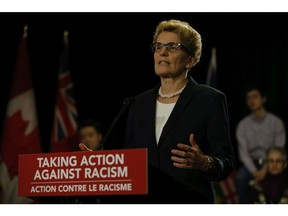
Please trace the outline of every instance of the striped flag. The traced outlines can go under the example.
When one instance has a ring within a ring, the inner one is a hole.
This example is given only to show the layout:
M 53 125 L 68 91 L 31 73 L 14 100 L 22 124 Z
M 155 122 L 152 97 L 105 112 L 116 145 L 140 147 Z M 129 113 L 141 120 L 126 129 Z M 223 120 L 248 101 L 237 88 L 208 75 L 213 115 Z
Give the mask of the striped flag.
M 219 185 L 221 189 L 223 198 L 223 202 L 229 204 L 234 204 L 238 203 L 238 198 L 235 184 L 236 172 L 237 171 L 233 171 L 228 177 L 220 182 Z
M 78 120 L 78 114 L 76 104 L 73 93 L 73 84 L 69 68 L 68 56 L 69 52 L 69 46 L 68 33 L 66 30 L 64 33 L 64 47 L 62 53 L 60 57 L 60 64 L 58 76 L 58 87 L 56 99 L 56 103 L 54 113 L 54 118 L 52 131 L 51 152 L 57 152 L 72 151 L 78 148 L 77 126 Z
M 237 195 L 235 183 L 235 171 L 234 171 L 225 179 L 224 179 L 218 183 L 214 183 L 214 185 L 216 196 L 216 201 L 218 198 L 218 202 L 223 203 L 237 203 Z M 216 48 L 214 47 L 212 48 L 211 57 L 207 73 L 206 85 L 208 85 L 214 88 L 218 88 L 217 75 L 217 65 Z
M 32 82 L 27 45 L 27 32 L 28 28 L 26 25 L 24 29 L 24 34 L 20 42 L 16 61 L 16 65 L 12 82 L 10 94 L 7 106 L 1 143 L 0 166 L 0 186 L 2 186 L 2 195 L 1 199 L 3 203 L 19 204 L 22 203 L 31 203 L 33 201 L 25 197 L 18 196 L 18 154 L 41 153 L 42 151 L 40 139 L 34 93 Z

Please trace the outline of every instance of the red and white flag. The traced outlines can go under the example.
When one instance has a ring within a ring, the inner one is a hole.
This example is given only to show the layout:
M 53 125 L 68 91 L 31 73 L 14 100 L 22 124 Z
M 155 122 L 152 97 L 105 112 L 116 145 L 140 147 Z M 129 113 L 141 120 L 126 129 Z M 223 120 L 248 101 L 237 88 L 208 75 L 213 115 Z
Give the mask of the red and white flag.
M 234 170 L 226 179 L 224 179 L 218 183 L 214 184 L 216 196 L 217 199 L 220 199 L 216 202 L 225 203 L 237 203 L 238 201 L 235 182 L 235 176 L 236 174 Z M 206 85 L 208 85 L 214 88 L 218 88 L 217 71 L 217 64 L 216 47 L 212 47 L 211 54 L 211 56 L 207 73 L 206 81 Z
M 226 203 L 232 204 L 236 204 L 238 203 L 238 199 L 235 180 L 236 176 L 236 171 L 233 171 L 228 177 L 220 182 L 220 186 L 222 190 L 224 198 Z
M 16 65 L 9 98 L 7 105 L 5 118 L 3 128 L 3 132 L 1 142 L 1 147 L 0 180 L 0 184 L 2 187 L 2 194 L 3 192 L 2 202 L 7 203 L 29 203 L 33 201 L 25 197 L 18 197 L 18 155 L 28 153 L 41 153 L 42 151 L 38 126 L 35 100 L 34 95 L 34 90 L 32 84 L 27 46 L 27 27 L 25 27 L 23 37 L 20 42 L 16 61 Z
M 77 124 L 78 114 L 73 92 L 73 83 L 71 77 L 68 60 L 69 48 L 68 33 L 66 30 L 64 33 L 64 45 L 62 53 L 60 57 L 60 62 L 58 74 L 58 85 L 54 115 L 54 119 L 53 123 L 51 147 L 50 152 L 61 152 L 79 150 L 78 145 L 79 141 L 77 133 Z

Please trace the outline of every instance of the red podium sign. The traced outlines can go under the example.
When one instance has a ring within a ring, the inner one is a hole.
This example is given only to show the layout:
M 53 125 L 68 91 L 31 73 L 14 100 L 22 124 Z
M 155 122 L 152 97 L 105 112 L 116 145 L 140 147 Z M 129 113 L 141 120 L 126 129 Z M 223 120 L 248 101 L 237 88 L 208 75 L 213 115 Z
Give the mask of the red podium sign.
M 147 149 L 125 149 L 123 150 L 106 150 L 89 152 L 88 151 L 52 153 L 32 154 L 25 154 L 19 155 L 19 162 L 18 167 L 19 173 L 18 178 L 18 196 L 50 196 L 93 195 L 140 194 L 148 194 L 147 174 L 148 170 L 147 159 Z

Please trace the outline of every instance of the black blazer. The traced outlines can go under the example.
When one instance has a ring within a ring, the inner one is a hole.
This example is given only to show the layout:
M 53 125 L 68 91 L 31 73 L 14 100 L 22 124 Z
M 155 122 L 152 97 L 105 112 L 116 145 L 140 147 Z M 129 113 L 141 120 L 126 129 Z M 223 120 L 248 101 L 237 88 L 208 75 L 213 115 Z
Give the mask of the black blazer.
M 229 125 L 226 100 L 225 95 L 221 92 L 213 88 L 196 83 L 189 75 L 188 83 L 179 98 L 171 114 L 164 127 L 157 146 L 155 132 L 156 98 L 160 85 L 137 96 L 134 101 L 130 106 L 127 120 L 125 148 L 148 148 L 148 155 L 149 169 L 154 171 L 149 172 L 149 192 L 155 196 L 164 193 L 165 198 L 170 191 L 181 196 L 186 195 L 192 199 L 186 198 L 182 200 L 176 199 L 170 202 L 176 202 L 213 203 L 213 193 L 211 181 L 219 181 L 228 176 L 235 166 L 234 154 L 230 138 Z M 172 163 L 171 158 L 171 150 L 177 147 L 177 143 L 185 143 L 189 145 L 189 135 L 194 132 L 194 137 L 197 143 L 204 154 L 214 157 L 216 160 L 219 172 L 213 176 L 198 170 L 176 168 Z M 165 184 L 168 180 L 169 178 L 169 185 Z

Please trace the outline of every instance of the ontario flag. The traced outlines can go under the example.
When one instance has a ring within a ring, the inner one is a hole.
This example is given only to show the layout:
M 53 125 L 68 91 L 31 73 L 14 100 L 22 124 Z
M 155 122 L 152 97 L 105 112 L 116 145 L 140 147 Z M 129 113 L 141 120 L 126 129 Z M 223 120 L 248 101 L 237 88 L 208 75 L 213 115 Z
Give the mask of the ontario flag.
M 78 114 L 73 92 L 73 84 L 69 68 L 69 55 L 69 46 L 68 33 L 66 30 L 64 33 L 64 39 L 63 41 L 64 45 L 62 53 L 60 57 L 60 61 L 58 75 L 58 85 L 56 99 L 56 103 L 54 113 L 54 118 L 52 130 L 51 152 L 61 152 L 79 150 L 78 147 L 79 140 L 77 134 Z
M 18 154 L 35 153 L 41 153 L 42 151 L 38 127 L 36 107 L 34 95 L 34 90 L 32 84 L 27 46 L 27 26 L 24 27 L 24 34 L 19 44 L 15 69 L 12 81 L 11 88 L 6 110 L 6 114 L 4 119 L 3 132 L 1 139 L 1 145 L 0 184 L 2 187 L 2 202 L 7 203 L 29 203 L 33 201 L 25 197 L 18 197 Z

